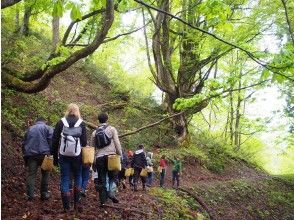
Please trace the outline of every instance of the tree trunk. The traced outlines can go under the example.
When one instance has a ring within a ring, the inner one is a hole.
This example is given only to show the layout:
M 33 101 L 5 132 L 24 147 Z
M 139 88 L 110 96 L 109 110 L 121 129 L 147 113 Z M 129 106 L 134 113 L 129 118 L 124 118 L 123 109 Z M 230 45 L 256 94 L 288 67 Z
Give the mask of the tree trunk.
M 30 35 L 29 34 L 29 22 L 32 10 L 31 6 L 25 6 L 25 11 L 23 19 L 23 24 L 21 29 L 21 33 L 26 36 Z
M 59 41 L 59 34 L 60 36 L 59 27 L 59 22 L 60 18 L 58 17 L 53 17 L 52 24 L 52 48 L 53 54 L 57 48 Z
M 241 85 L 241 71 L 240 74 L 238 84 L 238 91 L 237 104 L 236 109 L 235 126 L 235 135 L 234 133 L 235 138 L 234 143 L 235 141 L 235 149 L 237 152 L 240 148 L 240 139 L 239 137 L 241 136 L 240 131 L 240 116 L 241 118 L 240 109 L 242 100 L 241 99 L 241 89 L 240 91 Z
M 233 96 L 232 92 L 229 93 L 230 101 L 230 120 L 229 124 L 230 134 L 230 140 L 232 146 L 233 144 L 234 132 L 233 128 L 234 116 L 234 111 L 233 100 Z M 231 88 L 232 90 L 232 87 Z
M 17 5 L 15 15 L 15 32 L 18 33 L 20 29 L 19 15 L 20 13 L 19 12 L 19 8 Z

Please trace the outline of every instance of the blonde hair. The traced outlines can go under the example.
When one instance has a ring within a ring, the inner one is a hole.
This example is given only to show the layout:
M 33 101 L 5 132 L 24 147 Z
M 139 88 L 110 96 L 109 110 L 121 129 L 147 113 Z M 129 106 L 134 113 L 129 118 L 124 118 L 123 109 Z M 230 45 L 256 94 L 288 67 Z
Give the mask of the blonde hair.
M 74 103 L 70 103 L 72 104 L 69 104 L 65 113 L 65 117 L 68 117 L 69 115 L 73 115 L 77 117 L 77 118 L 81 118 L 80 111 L 78 105 Z

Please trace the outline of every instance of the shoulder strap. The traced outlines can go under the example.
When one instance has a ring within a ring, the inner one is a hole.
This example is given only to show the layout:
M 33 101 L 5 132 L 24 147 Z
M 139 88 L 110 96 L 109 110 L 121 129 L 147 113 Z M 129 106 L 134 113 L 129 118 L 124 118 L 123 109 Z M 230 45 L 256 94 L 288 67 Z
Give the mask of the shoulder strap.
M 77 119 L 79 120 L 75 123 L 74 127 L 79 127 L 80 125 L 83 121 L 82 119 Z
M 69 127 L 69 125 L 65 117 L 64 117 L 61 119 L 65 127 Z

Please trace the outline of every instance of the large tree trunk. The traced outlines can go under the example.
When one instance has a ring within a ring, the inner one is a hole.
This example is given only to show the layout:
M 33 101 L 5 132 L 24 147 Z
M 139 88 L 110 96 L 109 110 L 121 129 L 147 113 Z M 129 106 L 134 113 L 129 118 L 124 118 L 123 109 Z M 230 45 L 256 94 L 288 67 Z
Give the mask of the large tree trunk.
M 240 130 L 240 121 L 241 113 L 240 115 L 241 101 L 242 103 L 241 96 L 241 89 L 240 91 L 241 85 L 241 76 L 242 74 L 240 73 L 238 84 L 238 91 L 237 104 L 236 109 L 235 126 L 235 130 L 234 141 L 235 149 L 237 152 L 240 148 L 240 135 L 241 137 Z
M 172 125 L 175 132 L 177 141 L 180 143 L 184 141 L 187 137 L 188 133 L 188 125 L 186 117 L 187 115 L 184 113 L 175 117 L 171 118 Z M 172 115 L 178 112 L 174 110 L 173 105 L 178 96 L 174 94 L 175 95 L 166 94 L 166 99 L 165 101 L 167 105 L 167 109 L 170 115 Z

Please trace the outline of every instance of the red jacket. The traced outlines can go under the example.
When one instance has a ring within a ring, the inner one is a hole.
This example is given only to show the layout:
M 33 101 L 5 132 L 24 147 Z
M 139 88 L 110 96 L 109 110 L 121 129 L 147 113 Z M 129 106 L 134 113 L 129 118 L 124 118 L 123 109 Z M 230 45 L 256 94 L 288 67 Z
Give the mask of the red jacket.
M 162 167 L 164 169 L 167 167 L 166 160 L 164 159 L 160 159 L 160 167 Z

